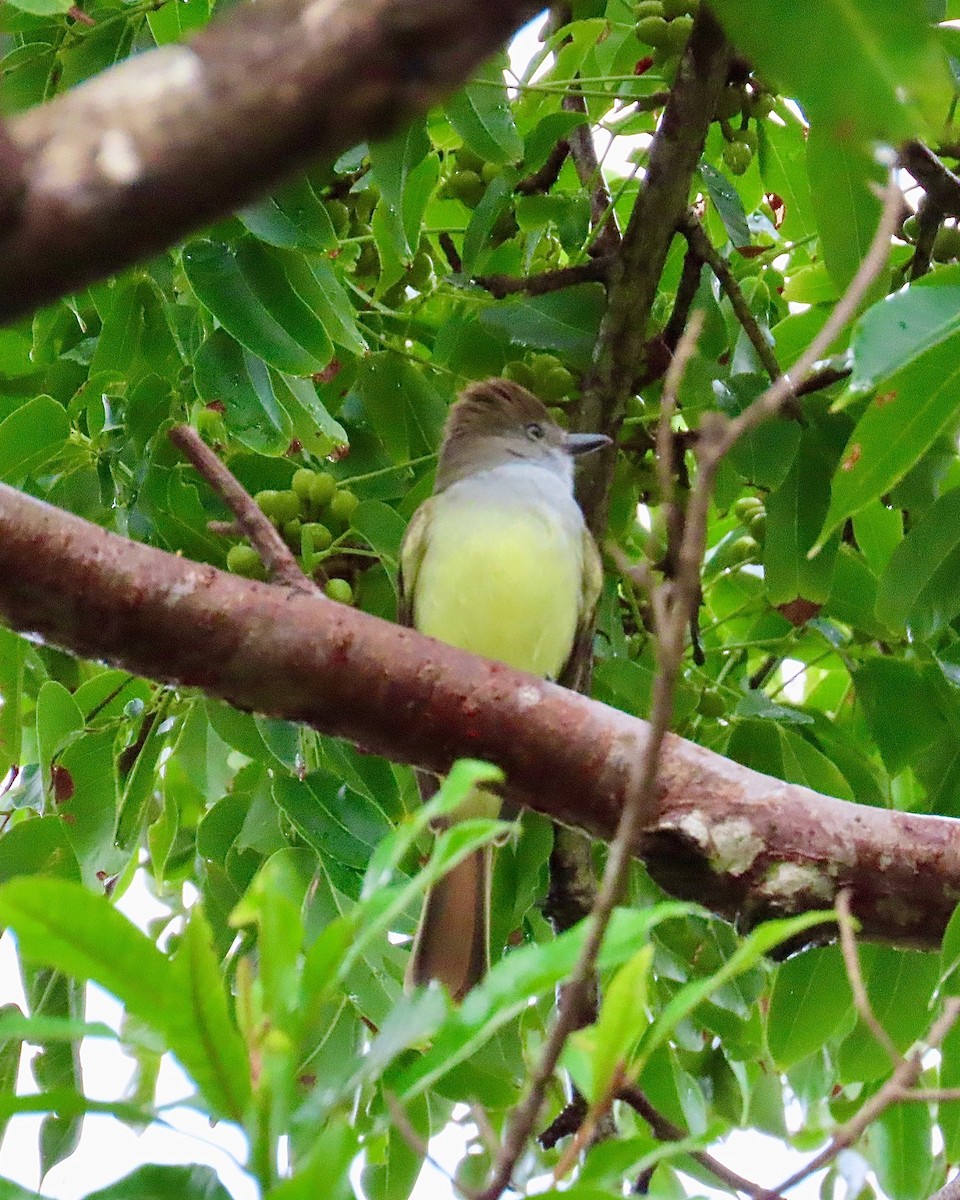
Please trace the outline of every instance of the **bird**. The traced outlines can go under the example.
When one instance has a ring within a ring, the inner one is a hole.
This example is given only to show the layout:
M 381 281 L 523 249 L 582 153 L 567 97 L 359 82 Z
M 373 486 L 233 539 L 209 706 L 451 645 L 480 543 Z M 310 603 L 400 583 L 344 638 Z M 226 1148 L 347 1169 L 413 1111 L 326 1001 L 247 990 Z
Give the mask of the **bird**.
M 403 539 L 400 555 L 398 620 L 440 641 L 551 680 L 560 680 L 590 634 L 602 582 L 602 565 L 597 547 L 574 496 L 574 460 L 612 443 L 605 434 L 564 431 L 534 394 L 507 378 L 493 378 L 467 386 L 449 410 L 441 442 L 433 492 L 415 511 Z M 468 855 L 429 889 L 412 949 L 406 982 L 409 988 L 438 979 L 458 1003 L 484 976 L 489 966 L 489 913 L 493 850 L 486 846 Z M 452 819 L 497 814 L 499 799 L 488 793 L 465 800 Z M 421 791 L 425 799 L 438 785 L 420 772 Z

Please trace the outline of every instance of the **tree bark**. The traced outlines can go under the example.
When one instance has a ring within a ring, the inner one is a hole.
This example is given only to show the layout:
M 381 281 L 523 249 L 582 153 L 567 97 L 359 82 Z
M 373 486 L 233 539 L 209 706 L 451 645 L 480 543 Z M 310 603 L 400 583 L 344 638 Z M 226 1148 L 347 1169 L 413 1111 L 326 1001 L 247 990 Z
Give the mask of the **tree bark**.
M 646 722 L 569 691 L 325 599 L 242 579 L 123 538 L 4 486 L 0 486 L 0 613 L 13 628 L 36 635 L 77 654 L 107 661 L 167 684 L 198 687 L 241 708 L 305 723 L 389 758 L 439 772 L 463 755 L 490 760 L 506 770 L 511 795 L 528 806 L 601 839 L 610 839 L 649 732 Z M 960 827 L 955 820 L 894 812 L 845 802 L 761 775 L 684 739 L 669 735 L 661 765 L 658 820 L 633 848 L 669 891 L 701 901 L 721 915 L 752 920 L 830 906 L 838 888 L 849 887 L 866 936 L 905 946 L 936 948 L 960 892 Z
M 164 46 L 125 61 L 55 99 L 11 119 L 5 134 L 5 162 L 16 162 L 18 187 L 0 199 L 0 320 L 9 320 L 147 257 L 255 198 L 313 160 L 328 160 L 363 140 L 384 138 L 460 86 L 473 69 L 540 8 L 533 0 L 269 0 L 234 8 L 186 44 Z

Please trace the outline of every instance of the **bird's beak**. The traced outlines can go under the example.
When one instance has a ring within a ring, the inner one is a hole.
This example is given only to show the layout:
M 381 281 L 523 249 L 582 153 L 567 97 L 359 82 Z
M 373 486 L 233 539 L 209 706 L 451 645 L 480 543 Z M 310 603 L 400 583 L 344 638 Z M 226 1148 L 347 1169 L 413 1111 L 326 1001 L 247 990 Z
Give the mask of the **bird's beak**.
M 564 450 L 573 457 L 578 457 L 612 445 L 612 439 L 606 435 L 598 433 L 567 433 L 564 440 Z

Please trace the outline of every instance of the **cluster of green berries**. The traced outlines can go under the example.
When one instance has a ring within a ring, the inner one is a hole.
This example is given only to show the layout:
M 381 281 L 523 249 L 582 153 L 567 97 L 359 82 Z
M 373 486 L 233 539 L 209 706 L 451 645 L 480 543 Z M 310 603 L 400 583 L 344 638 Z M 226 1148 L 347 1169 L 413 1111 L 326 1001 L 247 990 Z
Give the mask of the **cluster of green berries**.
M 634 9 L 636 20 L 636 35 L 639 41 L 651 47 L 653 63 L 658 67 L 663 78 L 669 83 L 673 80 L 693 24 L 693 17 L 699 5 L 699 0 L 639 0 Z
M 548 354 L 528 353 L 524 358 L 508 362 L 503 369 L 504 376 L 526 388 L 540 398 L 550 411 L 555 420 L 564 424 L 565 416 L 562 407 L 570 402 L 577 387 L 576 379 L 556 356 Z
M 740 499 L 733 506 L 733 513 L 745 531 L 742 535 L 725 544 L 716 564 L 729 569 L 745 563 L 760 561 L 761 556 L 761 548 L 766 532 L 766 512 L 762 501 L 758 497 L 748 496 Z
M 462 145 L 444 158 L 444 178 L 437 193 L 440 197 L 460 200 L 467 208 L 474 209 L 479 204 L 489 185 L 504 169 L 502 165 L 487 162 L 468 146 Z M 513 213 L 509 208 L 501 212 L 493 226 L 490 237 L 491 243 L 496 246 L 514 236 L 519 230 Z
M 715 115 L 720 124 L 725 140 L 723 155 L 724 163 L 731 173 L 738 176 L 745 173 L 757 152 L 758 144 L 758 131 L 749 125 L 750 119 L 759 122 L 769 115 L 774 103 L 774 96 L 761 84 L 752 77 L 748 81 L 728 82 L 720 96 Z M 730 123 L 739 119 L 741 126 L 735 130 Z
M 254 498 L 258 506 L 277 528 L 292 551 L 296 554 L 305 573 L 311 576 L 337 537 L 348 531 L 359 500 L 349 489 L 339 487 L 330 473 L 301 468 L 294 473 L 289 490 L 262 490 Z M 263 564 L 254 548 L 244 543 L 232 547 L 226 556 L 229 571 L 251 578 L 265 579 Z M 354 599 L 351 583 L 346 578 L 330 577 L 325 579 L 324 590 L 329 598 L 348 604 Z
M 940 225 L 935 236 L 930 255 L 935 262 L 948 262 L 960 258 L 960 228 L 954 223 Z M 918 216 L 912 215 L 905 220 L 902 229 L 902 235 L 905 241 L 915 243 L 920 233 Z

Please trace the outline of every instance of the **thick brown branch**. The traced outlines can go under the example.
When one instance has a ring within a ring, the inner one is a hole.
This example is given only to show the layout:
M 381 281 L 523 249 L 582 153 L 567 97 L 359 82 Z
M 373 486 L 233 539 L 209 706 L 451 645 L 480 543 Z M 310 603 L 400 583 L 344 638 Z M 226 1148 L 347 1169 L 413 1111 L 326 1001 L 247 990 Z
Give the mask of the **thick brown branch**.
M 465 753 L 501 764 L 519 801 L 598 838 L 610 840 L 624 803 L 625 782 L 649 738 L 647 723 L 544 681 L 515 672 L 331 601 L 243 579 L 127 540 L 6 487 L 0 487 L 0 612 L 7 623 L 86 657 L 104 659 L 161 682 L 197 686 L 244 709 L 297 720 L 391 758 L 440 772 Z M 659 816 L 649 832 L 638 835 L 632 847 L 669 891 L 704 903 L 723 915 L 743 914 L 749 920 L 829 906 L 840 887 L 849 887 L 864 937 L 935 949 L 960 891 L 960 845 L 956 821 L 850 804 L 764 776 L 677 737 L 667 736 L 658 783 Z
M 272 0 L 231 8 L 187 45 L 170 45 L 135 56 L 57 98 L 10 120 L 9 134 L 22 157 L 26 191 L 13 219 L 0 232 L 0 319 L 10 319 L 154 253 L 214 219 L 251 200 L 313 159 L 329 158 L 361 141 L 385 136 L 456 88 L 477 65 L 538 9 L 533 0 Z
M 594 377 L 584 391 L 578 415 L 579 426 L 615 435 L 622 419 L 631 384 L 640 375 L 648 321 L 670 244 L 688 203 L 690 185 L 721 90 L 726 82 L 730 51 L 720 27 L 705 7 L 700 7 L 673 88 L 651 146 L 646 176 L 626 229 L 609 289 L 609 303 L 601 331 Z M 592 530 L 599 537 L 605 529 L 615 455 L 606 451 L 598 453 L 582 472 L 578 494 Z

